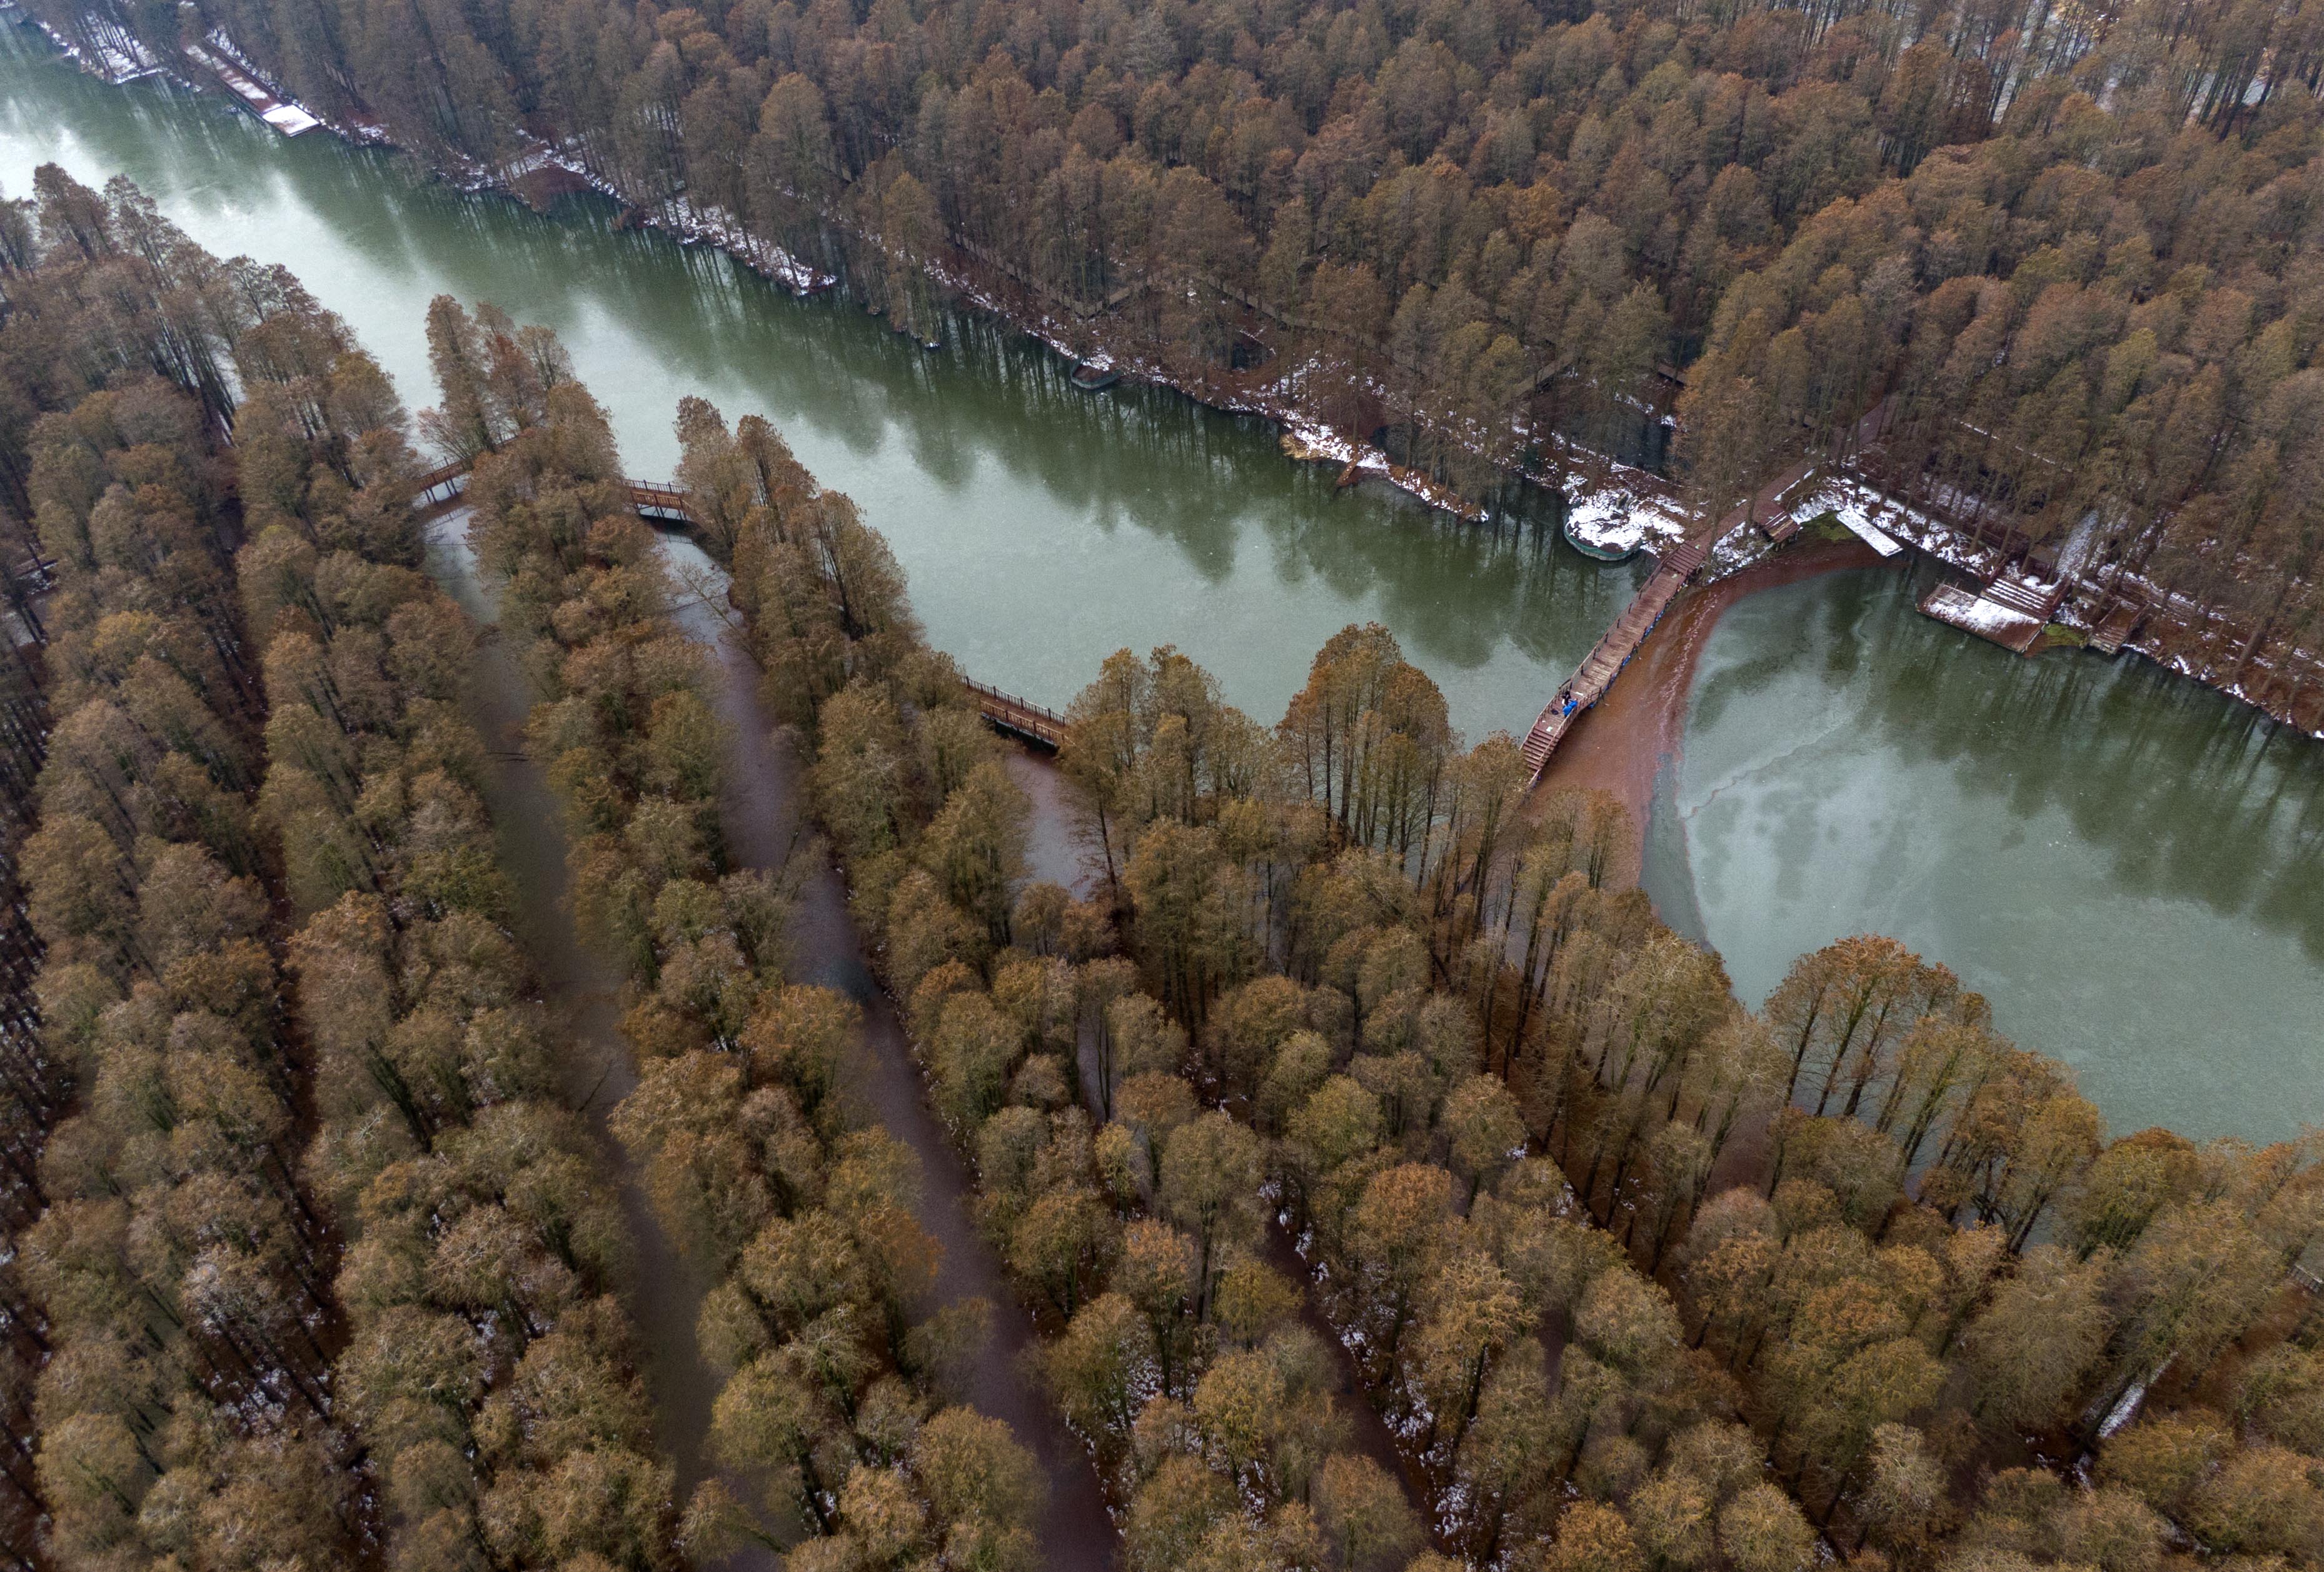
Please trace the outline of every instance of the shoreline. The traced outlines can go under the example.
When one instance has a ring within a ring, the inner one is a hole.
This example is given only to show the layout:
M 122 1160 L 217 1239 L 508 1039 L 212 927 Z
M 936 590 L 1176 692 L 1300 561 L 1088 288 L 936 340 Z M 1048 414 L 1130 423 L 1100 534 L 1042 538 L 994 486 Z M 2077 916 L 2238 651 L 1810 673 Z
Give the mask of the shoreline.
M 1621 676 L 1563 742 L 1537 785 L 1535 803 L 1560 790 L 1604 791 L 1619 801 L 1630 818 L 1633 883 L 1643 879 L 1645 854 L 1651 833 L 1655 782 L 1681 754 L 1694 676 L 1703 647 L 1728 607 L 1751 594 L 1842 570 L 1909 559 L 1884 559 L 1859 540 L 1818 542 L 1774 554 L 1688 591 L 1646 640 Z M 1668 924 L 1676 914 L 1657 913 Z
M 946 237 L 941 258 L 928 257 L 923 271 L 964 307 L 1025 336 L 1072 363 L 1102 362 L 1214 411 L 1269 421 L 1286 460 L 1341 467 L 1342 480 L 1383 484 L 1471 523 L 1497 522 L 1493 512 L 1427 476 L 1395 464 L 1385 451 L 1339 430 L 1290 397 L 1278 396 L 1285 376 L 1242 389 L 1179 374 L 1131 350 L 1076 350 L 1066 336 L 1073 330 L 1038 303 L 1039 289 Z M 392 140 L 383 126 L 313 116 L 315 125 L 353 147 L 392 150 L 411 159 L 426 175 L 467 195 L 500 197 L 540 213 L 564 195 L 597 195 L 617 205 L 616 227 L 657 229 L 681 246 L 711 245 L 758 276 L 800 299 L 845 290 L 845 284 L 769 240 L 747 234 L 722 209 L 696 209 L 683 199 L 641 203 L 563 148 L 545 141 L 501 168 L 447 166 Z M 2175 594 L 2162 594 L 2123 648 L 2302 735 L 2324 740 L 2324 691 L 2294 686 L 2287 696 L 2271 695 L 2276 663 L 2263 660 L 2257 672 L 2217 670 L 2219 641 L 2234 633 L 2211 608 Z M 1512 465 L 1499 467 L 1504 479 L 1553 493 L 1564 511 L 1600 513 L 1624 503 L 1647 555 L 1658 557 L 1676 531 L 1642 522 L 1675 506 L 1675 483 L 1552 435 L 1547 439 L 1572 466 L 1562 479 Z M 1925 514 L 1850 465 L 1843 477 L 1917 522 L 1901 537 L 1910 547 L 1977 579 L 1989 578 L 1991 550 L 1960 528 Z M 1699 592 L 1739 583 L 1726 597 L 1781 582 L 1800 570 L 1754 536 L 1740 559 L 1713 558 Z M 211 83 L 161 62 L 130 75 L 108 75 L 39 19 L 8 7 L 66 60 L 110 87 L 153 77 L 204 97 L 216 90 Z M 1633 763 L 1607 772 L 1645 837 L 1654 772 Z M 226 39 L 212 36 L 244 73 L 272 92 L 268 79 Z M 1600 785 L 1591 764 L 1566 783 Z M 2061 618 L 2080 627 L 2071 595 Z M 1560 754 L 1577 751 L 1587 725 Z M 2303 697 L 2315 708 L 2303 720 Z

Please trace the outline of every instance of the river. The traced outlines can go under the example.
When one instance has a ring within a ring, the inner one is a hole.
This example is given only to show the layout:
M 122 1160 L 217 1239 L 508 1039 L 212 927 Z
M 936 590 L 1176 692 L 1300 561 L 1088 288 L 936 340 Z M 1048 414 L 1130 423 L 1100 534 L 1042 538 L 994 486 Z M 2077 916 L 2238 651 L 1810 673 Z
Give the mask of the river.
M 931 639 L 981 680 L 1062 707 L 1111 649 L 1174 643 L 1217 673 L 1228 698 L 1271 722 L 1323 640 L 1349 621 L 1381 620 L 1438 681 L 1466 733 L 1521 729 L 1630 595 L 1641 570 L 1590 564 L 1533 523 L 1475 529 L 1377 487 L 1334 494 L 1329 471 L 1285 462 L 1269 429 L 1150 388 L 1075 393 L 1059 360 L 1020 335 L 964 314 L 930 355 L 839 300 L 795 301 L 716 253 L 613 227 L 610 204 L 570 198 L 547 216 L 427 181 L 401 160 L 318 134 L 286 141 L 222 103 L 146 83 L 115 90 L 75 72 L 26 29 L 0 26 L 0 186 L 19 196 L 46 159 L 93 184 L 125 172 L 205 246 L 287 264 L 351 325 L 416 405 L 428 398 L 423 307 L 444 291 L 556 327 L 612 417 L 634 474 L 666 476 L 677 458 L 669 420 L 683 392 L 770 417 L 820 479 L 849 493 L 894 544 Z M 1757 1003 L 1795 953 L 1849 931 L 1892 930 L 1991 996 L 2002 1031 L 2066 1059 L 2117 1130 L 2162 1121 L 2193 1135 L 2278 1139 L 2324 1115 L 2324 882 L 2318 875 L 2320 749 L 2267 728 L 2254 712 L 2137 662 L 2061 653 L 2020 661 L 1917 617 L 1895 569 L 1823 578 L 1741 598 L 1708 634 L 1677 750 L 1659 778 L 1645 877 L 1667 918 L 1722 950 L 1744 999 Z
M 676 467 L 675 404 L 687 393 L 707 396 L 729 415 L 767 414 L 822 484 L 847 492 L 894 545 L 931 640 L 979 679 L 1061 709 L 1111 651 L 1174 643 L 1220 676 L 1229 699 L 1274 722 L 1323 641 L 1351 621 L 1382 621 L 1445 689 L 1456 724 L 1475 734 L 1524 726 L 1625 601 L 1642 570 L 1592 564 L 1555 540 L 1553 514 L 1496 530 L 1468 527 L 1381 485 L 1333 494 L 1331 468 L 1285 462 L 1271 428 L 1130 383 L 1097 395 L 1071 389 L 1065 363 L 1023 336 L 968 312 L 947 324 L 947 348 L 930 355 L 839 299 L 796 300 L 715 250 L 613 227 L 618 209 L 597 198 L 566 198 L 545 217 L 506 198 L 470 197 L 422 177 L 408 161 L 318 132 L 286 140 L 223 102 L 148 81 L 114 89 L 61 62 L 30 29 L 0 25 L 0 185 L 18 198 L 46 160 L 93 185 L 125 172 L 195 239 L 217 254 L 283 264 L 352 327 L 415 408 L 432 398 L 422 318 L 434 294 L 487 300 L 557 330 L 613 421 L 632 474 L 666 479 Z

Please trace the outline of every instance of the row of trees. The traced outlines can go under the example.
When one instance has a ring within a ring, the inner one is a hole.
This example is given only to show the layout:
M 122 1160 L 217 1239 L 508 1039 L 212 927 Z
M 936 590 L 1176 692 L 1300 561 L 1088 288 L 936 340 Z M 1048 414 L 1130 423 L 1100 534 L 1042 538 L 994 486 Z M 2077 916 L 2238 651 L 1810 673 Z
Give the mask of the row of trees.
M 1039 1560 L 1031 1526 L 1046 1482 L 1006 1426 L 954 1401 L 991 1308 L 977 1300 L 930 1306 L 938 1247 L 918 1219 L 918 1159 L 842 1094 L 861 1063 L 861 1012 L 842 994 L 786 983 L 790 895 L 782 871 L 735 867 L 718 816 L 724 735 L 706 701 L 703 654 L 671 622 L 669 590 L 650 532 L 630 512 L 606 420 L 545 334 L 439 299 L 429 328 L 443 403 L 429 422 L 474 443 L 471 537 L 485 567 L 504 578 L 502 627 L 521 638 L 540 693 L 526 735 L 563 807 L 580 927 L 630 973 L 622 1031 L 640 1060 L 640 1079 L 612 1116 L 664 1227 L 715 1279 L 696 1327 L 701 1354 L 725 1379 L 712 1414 L 711 1451 L 762 1498 L 745 1501 L 715 1477 L 687 1503 L 683 1538 L 692 1554 L 713 1558 L 748 1540 L 788 1549 L 788 1564 L 844 1572 L 935 1557 L 946 1567 L 1028 1567 Z
M 559 1097 L 557 1031 L 508 928 L 511 902 L 483 800 L 487 750 L 460 709 L 476 637 L 466 616 L 420 573 L 410 483 L 420 467 L 406 447 L 379 522 L 394 524 L 392 553 L 343 544 L 253 484 L 264 454 L 261 409 L 245 402 L 236 424 L 246 520 L 257 532 L 240 557 L 252 639 L 264 642 L 272 763 L 259 802 L 281 838 L 286 889 L 306 922 L 290 943 L 299 1018 L 315 1054 L 318 1127 L 304 1165 L 347 1242 L 337 1284 L 350 1331 L 336 1375 L 341 1415 L 360 1435 L 380 1489 L 384 1550 L 394 1566 L 420 1568 L 567 1565 L 586 1554 L 626 1568 L 672 1566 L 672 1473 L 657 1455 L 626 1314 L 611 1294 L 625 1255 L 624 1228 L 590 1132 Z
M 1068 1421 L 1091 1447 L 1136 1567 L 1373 1566 L 1416 1549 L 1423 1530 L 1394 1475 L 1358 1448 L 1334 1401 L 1337 1358 L 1299 1318 L 1299 1287 L 1266 1260 L 1259 1142 L 1224 1112 L 1203 1113 L 1182 1061 L 1185 1040 L 1112 948 L 1105 913 L 1054 884 L 1023 883 L 1026 802 L 949 662 L 921 646 L 886 547 L 839 495 L 821 492 L 764 422 L 747 419 L 731 437 L 716 411 L 690 400 L 678 423 L 707 536 L 731 548 L 736 594 L 773 699 L 812 746 L 811 791 L 851 874 L 854 908 L 899 999 L 939 1116 L 976 1164 L 978 1222 L 1036 1316 L 1041 1372 Z M 1089 1097 L 1079 1046 L 1087 1034 L 1129 1087 Z
M 44 1149 L 13 1146 L 10 1328 L 13 1487 L 47 1510 L 47 1553 L 75 1567 L 167 1558 L 217 1567 L 342 1558 L 366 1538 L 365 1510 L 350 1468 L 361 1447 L 337 1413 L 331 1363 L 340 1335 L 331 1220 L 299 1167 L 311 1077 L 280 999 L 274 817 L 254 797 L 285 741 L 268 731 L 268 671 L 252 656 L 234 553 L 246 519 L 235 462 L 215 440 L 239 403 L 284 505 L 320 540 L 361 541 L 383 510 L 406 511 L 401 415 L 380 372 L 285 274 L 221 266 L 185 241 L 125 184 L 99 195 L 44 167 L 32 204 L 12 204 L 3 355 L 32 374 L 11 383 L 7 503 L 23 507 L 58 586 L 41 616 L 52 727 L 39 782 L 39 827 L 23 848 L 31 922 L 45 951 L 35 986 L 42 1050 L 13 1087 L 25 1124 L 48 1127 Z
M 207 258 L 120 182 L 100 197 L 43 168 L 29 249 L 10 273 L 0 353 L 25 365 L 71 330 L 93 341 L 9 391 L 69 403 L 17 432 L 32 522 L 60 581 L 43 618 L 53 728 L 24 873 L 44 957 L 35 991 L 44 1057 L 23 1103 L 53 1126 L 36 1162 L 12 1162 L 5 1282 L 11 1554 L 19 1566 L 269 1567 L 384 1561 L 407 1567 L 671 1564 L 669 1470 L 656 1460 L 623 1314 L 606 1293 L 622 1232 L 586 1133 L 557 1099 L 553 1032 L 506 922 L 509 902 L 480 793 L 486 754 L 460 707 L 473 630 L 420 573 L 407 420 L 383 373 L 288 276 Z M 185 352 L 157 366 L 105 350 L 104 321 L 140 322 Z
M 1479 1561 L 1611 1568 L 1806 1567 L 1819 1538 L 1913 1562 L 1979 1552 L 2152 1568 L 2173 1543 L 2308 1560 L 2324 1550 L 2312 1437 L 2313 1320 L 2290 1275 L 2324 1225 L 2324 1172 L 2308 1142 L 2257 1151 L 2146 1131 L 2112 1142 L 2061 1066 L 1997 1038 L 1982 999 L 1890 940 L 1854 939 L 1803 958 L 1759 1012 L 1738 1008 L 1718 961 L 1665 930 L 1625 875 L 1629 835 L 1610 802 L 1576 796 L 1531 807 L 1508 738 L 1462 748 L 1433 688 L 1377 627 L 1335 636 L 1272 732 L 1241 716 L 1176 651 L 1116 655 L 1075 702 L 1062 767 L 1084 802 L 1096 902 L 1021 879 L 1027 804 L 973 741 L 956 689 L 913 684 L 900 585 L 851 596 L 846 562 L 886 561 L 876 544 L 818 550 L 862 527 L 748 423 L 735 437 L 696 410 L 688 463 L 703 475 L 767 466 L 736 532 L 736 585 L 777 698 L 814 739 L 819 809 L 848 862 L 858 914 L 912 1021 L 938 1109 L 977 1152 L 987 1217 L 1028 1293 L 1063 1330 L 1047 1355 L 1052 1384 L 1128 1495 L 1133 1559 L 1183 1560 L 1217 1520 L 1182 1532 L 1160 1508 L 1199 1489 L 1184 1468 L 1156 1495 L 1169 1433 L 1260 1493 L 1317 1489 L 1311 1459 L 1274 1450 L 1312 1425 L 1225 1434 L 1222 1370 L 1261 1382 L 1265 1412 L 1296 1407 L 1298 1380 L 1218 1354 L 1181 1399 L 1180 1372 L 1235 1345 L 1250 1307 L 1296 1290 L 1250 1259 L 1263 1192 L 1307 1242 L 1318 1304 L 1353 1349 L 1455 1548 Z M 2071 1447 L 2137 1392 L 2160 1416 L 2112 1436 L 2089 1492 L 2022 1467 L 2025 1435 Z M 1155 1265 L 1157 1212 L 1186 1270 Z M 1282 1540 L 1251 1565 L 1299 1565 Z
M 713 220 L 748 252 L 770 241 L 849 273 L 866 299 L 920 329 L 930 261 L 978 271 L 1027 310 L 1199 389 L 1214 385 L 1246 328 L 1282 352 L 1280 392 L 1362 435 L 1392 425 L 1418 461 L 1473 486 L 1559 430 L 1605 447 L 1665 402 L 1657 365 L 1682 367 L 1684 456 L 1699 507 L 1717 514 L 1803 453 L 1845 453 L 1864 414 L 1885 407 L 1889 484 L 2010 548 L 2055 548 L 2088 520 L 2077 562 L 2152 577 L 2234 619 L 2200 655 L 2223 677 L 2292 684 L 2289 654 L 2318 633 L 2315 421 L 2318 69 L 2324 33 L 2311 5 L 2132 5 L 2091 16 L 2034 5 L 1701 6 L 1655 0 L 1593 7 L 1182 4 L 1133 15 L 1104 3 L 850 9 L 734 0 L 669 10 L 644 0 L 483 5 L 442 16 L 360 0 L 289 9 L 255 0 L 208 0 L 185 15 L 106 0 L 96 9 L 167 54 L 183 25 L 221 26 L 289 87 L 337 116 L 374 116 L 405 143 L 450 162 L 503 165 L 541 136 L 563 143 L 640 206 Z M 83 26 L 81 0 L 38 0 L 59 29 Z

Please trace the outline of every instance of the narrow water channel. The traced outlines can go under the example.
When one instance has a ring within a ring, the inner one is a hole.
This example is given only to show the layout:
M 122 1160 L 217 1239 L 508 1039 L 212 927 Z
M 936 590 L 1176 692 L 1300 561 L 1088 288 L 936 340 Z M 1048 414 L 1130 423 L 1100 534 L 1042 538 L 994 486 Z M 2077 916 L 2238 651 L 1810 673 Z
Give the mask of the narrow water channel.
M 560 1066 L 567 1097 L 590 1121 L 617 1185 L 632 1254 L 623 1296 L 639 1335 L 641 1373 L 653 1404 L 656 1442 L 676 1469 L 678 1504 L 714 1470 L 704 1451 L 721 1379 L 698 1355 L 696 1327 L 702 1299 L 712 1284 L 698 1264 L 680 1254 L 651 1209 L 640 1173 L 606 1125 L 613 1109 L 637 1084 L 631 1055 L 619 1032 L 621 973 L 579 941 L 567 901 L 567 877 L 561 810 L 540 768 L 524 755 L 521 733 L 533 697 L 508 646 L 493 637 L 478 652 L 471 707 L 493 761 L 484 795 L 494 819 L 500 861 L 514 884 L 518 908 L 514 922 L 564 1031 L 568 1050 Z M 454 507 L 428 524 L 426 569 L 481 627 L 497 624 L 497 591 L 483 580 L 466 539 L 468 510 Z M 730 1572 L 770 1572 L 779 1563 L 771 1552 L 752 1546 L 720 1564 Z M 746 1500 L 760 1495 L 746 1481 L 730 1475 L 727 1484 Z
M 792 931 L 794 976 L 847 994 L 863 1010 L 865 1050 L 850 1088 L 865 1114 L 918 1152 L 923 1168 L 922 1224 L 942 1246 L 936 1295 L 945 1303 L 979 1296 L 992 1305 L 992 1335 L 977 1356 L 967 1397 L 981 1412 L 1005 1420 L 1038 1458 L 1050 1485 L 1038 1536 L 1048 1566 L 1061 1572 L 1097 1572 L 1114 1564 L 1118 1543 L 1086 1452 L 1034 1385 L 1025 1356 L 1034 1345 L 1031 1320 L 1013 1296 L 989 1246 L 971 1225 L 972 1177 L 929 1108 L 894 1005 L 870 972 L 839 875 L 828 859 L 815 856 L 794 869 L 803 874 Z M 778 738 L 758 700 L 760 672 L 724 597 L 726 577 L 698 547 L 681 538 L 664 535 L 662 546 L 678 583 L 697 592 L 682 596 L 677 619 L 688 633 L 715 651 L 715 708 L 730 732 L 722 814 L 730 854 L 743 867 L 779 869 L 805 837 L 800 764 L 786 735 Z

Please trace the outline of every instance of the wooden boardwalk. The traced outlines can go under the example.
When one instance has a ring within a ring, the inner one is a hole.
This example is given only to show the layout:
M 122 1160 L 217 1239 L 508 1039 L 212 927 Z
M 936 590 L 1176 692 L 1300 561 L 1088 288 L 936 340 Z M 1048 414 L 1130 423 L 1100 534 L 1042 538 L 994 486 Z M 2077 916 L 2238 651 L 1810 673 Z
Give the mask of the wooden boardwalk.
M 621 482 L 627 489 L 629 504 L 643 516 L 680 522 L 688 522 L 686 491 L 669 484 L 625 478 Z M 472 463 L 468 461 L 455 461 L 425 472 L 411 481 L 413 505 L 427 506 L 446 503 L 464 492 Z
M 1625 611 L 1595 643 L 1574 673 L 1560 689 L 1538 717 L 1521 749 L 1533 781 L 1537 783 L 1553 753 L 1582 713 L 1597 703 L 1691 577 L 1708 558 L 1710 547 L 1704 537 L 1718 538 L 1712 532 L 1702 532 L 1668 550 Z
M 1536 785 L 1558 745 L 1581 716 L 1600 698 L 1685 584 L 1710 557 L 1715 546 L 1733 532 L 1764 520 L 1760 527 L 1778 544 L 1797 531 L 1784 511 L 1810 492 L 1810 483 L 1830 467 L 1825 458 L 1803 456 L 1714 523 L 1700 528 L 1665 553 L 1624 613 L 1593 646 L 1573 675 L 1557 691 L 1527 734 L 1521 751 Z M 1888 401 L 1884 398 L 1860 419 L 1851 435 L 1858 448 L 1875 439 L 1885 426 Z

